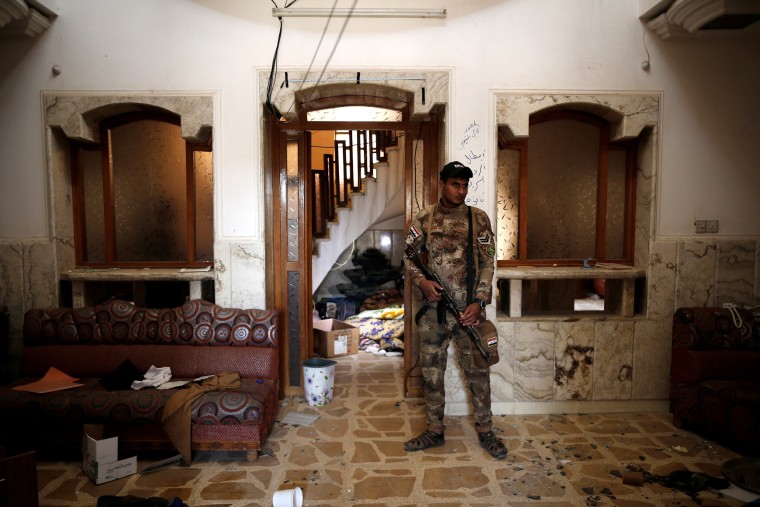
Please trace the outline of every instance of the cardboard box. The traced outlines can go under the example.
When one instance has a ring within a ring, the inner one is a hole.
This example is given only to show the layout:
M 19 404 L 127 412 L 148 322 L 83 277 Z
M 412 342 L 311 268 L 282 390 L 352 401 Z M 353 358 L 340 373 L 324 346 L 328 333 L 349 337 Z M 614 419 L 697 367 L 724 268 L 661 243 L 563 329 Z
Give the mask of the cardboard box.
M 100 484 L 137 473 L 137 456 L 129 458 L 118 460 L 118 437 L 103 439 L 103 426 L 99 424 L 85 424 L 82 446 L 82 470 L 96 484 Z
M 358 353 L 360 331 L 358 327 L 336 319 L 325 319 L 323 320 L 314 321 L 314 352 L 325 358 L 354 354 Z

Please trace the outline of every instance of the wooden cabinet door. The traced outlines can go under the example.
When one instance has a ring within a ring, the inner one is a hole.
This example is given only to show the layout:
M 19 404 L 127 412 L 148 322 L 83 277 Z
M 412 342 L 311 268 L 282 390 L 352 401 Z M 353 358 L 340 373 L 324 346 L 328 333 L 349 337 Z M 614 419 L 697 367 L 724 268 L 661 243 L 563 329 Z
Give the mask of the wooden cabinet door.
M 0 507 L 38 507 L 38 496 L 36 460 L 34 451 L 0 459 Z

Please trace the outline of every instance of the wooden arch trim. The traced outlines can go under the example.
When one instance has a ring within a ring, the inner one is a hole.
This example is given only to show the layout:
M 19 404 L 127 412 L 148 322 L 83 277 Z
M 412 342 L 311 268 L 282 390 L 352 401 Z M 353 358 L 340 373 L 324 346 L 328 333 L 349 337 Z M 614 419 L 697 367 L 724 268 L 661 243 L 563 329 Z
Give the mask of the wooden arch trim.
M 414 102 L 414 92 L 404 90 L 389 86 L 376 84 L 358 84 L 338 83 L 314 87 L 297 91 L 295 95 L 295 106 L 296 116 L 300 119 L 304 119 L 307 112 L 334 107 L 349 106 L 369 106 L 401 111 L 404 118 L 408 119 L 412 112 L 412 106 Z

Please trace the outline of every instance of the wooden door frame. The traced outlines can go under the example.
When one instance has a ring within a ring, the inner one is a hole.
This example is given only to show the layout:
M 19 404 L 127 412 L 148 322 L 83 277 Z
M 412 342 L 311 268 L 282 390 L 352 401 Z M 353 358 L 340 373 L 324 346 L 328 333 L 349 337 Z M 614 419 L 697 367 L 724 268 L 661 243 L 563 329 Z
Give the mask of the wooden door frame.
M 265 150 L 264 159 L 270 166 L 265 170 L 266 224 L 266 292 L 268 305 L 281 310 L 279 341 L 280 345 L 280 397 L 303 394 L 301 362 L 313 356 L 313 345 L 311 267 L 312 239 L 311 212 L 311 178 L 304 178 L 301 173 L 308 159 L 300 156 L 309 149 L 299 149 L 299 179 L 303 182 L 299 199 L 303 204 L 299 218 L 299 237 L 304 239 L 299 248 L 299 262 L 294 265 L 304 278 L 298 287 L 299 305 L 297 325 L 288 303 L 288 262 L 283 261 L 287 246 L 287 238 L 283 237 L 283 218 L 287 205 L 283 198 L 279 175 L 285 161 L 284 145 L 281 140 L 283 135 L 290 139 L 298 139 L 300 134 L 313 130 L 322 130 L 329 126 L 323 123 L 309 122 L 296 119 L 285 124 L 276 120 L 264 109 Z M 416 140 L 419 134 L 425 148 L 423 154 L 423 188 L 419 195 L 421 208 L 437 200 L 437 185 L 438 171 L 441 165 L 444 130 L 445 106 L 436 107 L 422 120 L 415 119 L 398 123 L 374 123 L 373 126 L 405 132 L 408 140 Z M 421 382 L 410 375 L 415 366 L 419 347 L 412 313 L 408 311 L 405 315 L 405 330 L 412 329 L 411 333 L 405 332 L 404 377 L 407 380 L 403 394 L 408 397 L 422 397 Z M 413 210 L 415 171 L 414 156 L 414 142 L 406 142 L 403 157 L 405 184 L 405 231 L 410 226 Z M 413 293 L 411 284 L 404 283 L 404 308 L 411 308 Z M 344 123 L 341 128 L 367 127 L 367 124 Z M 290 339 L 292 329 L 297 329 L 298 340 Z

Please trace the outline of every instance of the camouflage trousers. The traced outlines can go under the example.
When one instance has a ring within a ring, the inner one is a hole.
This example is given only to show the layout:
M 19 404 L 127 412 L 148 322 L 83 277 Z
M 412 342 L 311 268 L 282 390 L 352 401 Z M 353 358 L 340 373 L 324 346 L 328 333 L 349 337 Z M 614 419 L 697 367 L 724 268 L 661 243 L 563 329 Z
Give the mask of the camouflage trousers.
M 420 338 L 420 362 L 424 384 L 423 389 L 428 427 L 435 431 L 443 431 L 445 396 L 444 378 L 447 365 L 449 344 L 453 336 L 459 348 L 460 365 L 470 390 L 475 420 L 479 431 L 490 429 L 492 420 L 489 368 L 479 369 L 474 366 L 472 355 L 474 351 L 469 336 L 458 324 L 451 314 L 446 315 L 446 324 L 438 324 L 435 307 L 428 310 L 419 321 L 418 329 Z

